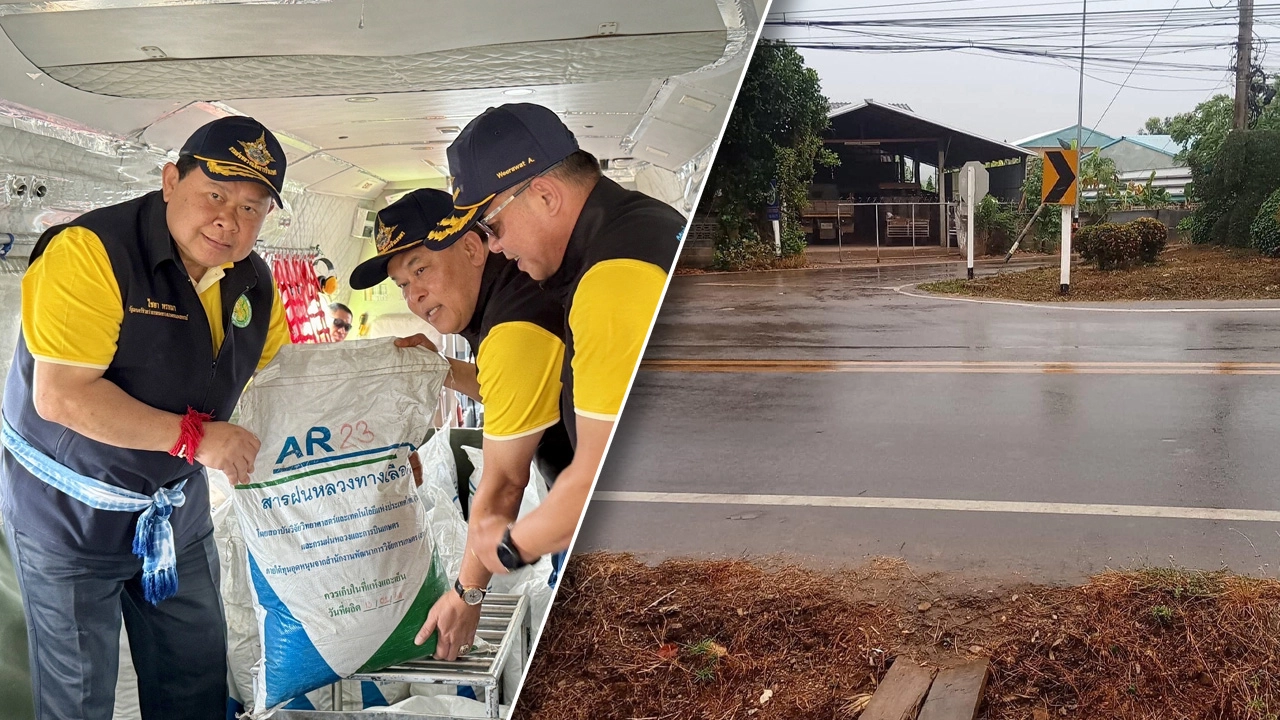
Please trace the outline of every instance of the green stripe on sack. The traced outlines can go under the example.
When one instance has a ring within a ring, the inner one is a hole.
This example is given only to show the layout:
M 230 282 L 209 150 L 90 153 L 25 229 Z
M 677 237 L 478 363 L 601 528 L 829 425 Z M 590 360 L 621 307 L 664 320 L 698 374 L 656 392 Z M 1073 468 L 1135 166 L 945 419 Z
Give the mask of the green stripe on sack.
M 387 456 L 366 460 L 362 460 L 342 465 L 322 467 L 282 478 L 266 482 L 234 485 L 235 489 L 244 490 L 269 487 L 289 482 L 295 480 L 319 474 L 357 467 L 363 465 L 370 465 L 381 462 L 394 460 L 398 455 L 392 454 Z
M 439 633 L 433 633 L 423 645 L 414 645 L 414 639 L 424 623 L 431 608 L 446 591 L 452 592 L 451 585 L 433 547 L 431 567 L 418 593 L 398 625 L 375 653 L 357 672 L 361 673 L 372 672 L 394 665 L 434 654 Z

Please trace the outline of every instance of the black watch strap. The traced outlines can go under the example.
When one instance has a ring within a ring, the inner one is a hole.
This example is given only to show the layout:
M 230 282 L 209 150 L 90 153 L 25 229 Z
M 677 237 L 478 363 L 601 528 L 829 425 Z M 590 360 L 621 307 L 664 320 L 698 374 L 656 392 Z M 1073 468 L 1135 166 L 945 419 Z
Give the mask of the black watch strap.
M 523 560 L 522 554 L 512 541 L 511 536 L 511 526 L 508 526 L 497 549 L 497 554 L 500 561 L 507 570 L 514 571 L 531 564 Z
M 478 587 L 472 588 L 465 587 L 461 584 L 460 579 L 455 580 L 454 589 L 461 598 L 469 605 L 479 605 L 483 600 L 487 593 L 487 589 Z

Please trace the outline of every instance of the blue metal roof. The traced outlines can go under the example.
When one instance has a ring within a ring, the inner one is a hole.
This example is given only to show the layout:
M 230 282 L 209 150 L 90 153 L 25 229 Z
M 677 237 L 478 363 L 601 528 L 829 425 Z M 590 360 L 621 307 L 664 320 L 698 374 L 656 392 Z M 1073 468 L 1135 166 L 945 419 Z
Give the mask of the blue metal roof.
M 1030 137 L 1017 141 L 1012 144 L 1026 148 L 1059 148 L 1061 141 L 1071 145 L 1076 139 L 1078 126 L 1074 124 L 1055 131 Z M 1081 128 L 1082 143 L 1085 148 L 1099 148 L 1115 142 L 1116 138 L 1087 127 Z
M 1130 136 L 1123 136 L 1110 145 L 1126 140 L 1172 157 L 1182 150 L 1182 146 L 1175 141 L 1168 135 L 1134 135 Z

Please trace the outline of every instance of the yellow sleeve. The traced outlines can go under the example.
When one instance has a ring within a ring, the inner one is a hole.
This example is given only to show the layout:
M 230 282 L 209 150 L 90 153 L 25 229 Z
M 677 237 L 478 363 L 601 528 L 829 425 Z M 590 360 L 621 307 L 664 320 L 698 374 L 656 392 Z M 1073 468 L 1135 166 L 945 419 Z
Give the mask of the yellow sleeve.
M 277 285 L 273 282 L 273 301 L 267 335 L 262 355 L 256 370 L 261 370 L 274 359 L 281 347 L 291 343 L 291 336 L 285 315 L 284 304 Z
M 562 385 L 560 380 L 565 350 L 563 340 L 536 324 L 520 321 L 498 323 L 482 342 L 477 352 L 478 381 L 485 410 L 484 437 L 497 440 L 512 439 L 544 430 L 560 420 L 559 401 Z
M 122 296 L 107 253 L 100 238 L 90 230 L 72 226 L 51 239 L 44 252 L 29 268 L 22 279 L 22 329 L 28 349 L 40 361 L 106 370 L 114 358 L 124 316 Z
M 614 259 L 600 262 L 587 271 L 575 291 L 569 319 L 574 341 L 574 356 L 572 360 L 574 407 L 577 415 L 604 420 L 615 420 L 619 412 L 667 279 L 666 273 L 654 264 L 632 259 Z

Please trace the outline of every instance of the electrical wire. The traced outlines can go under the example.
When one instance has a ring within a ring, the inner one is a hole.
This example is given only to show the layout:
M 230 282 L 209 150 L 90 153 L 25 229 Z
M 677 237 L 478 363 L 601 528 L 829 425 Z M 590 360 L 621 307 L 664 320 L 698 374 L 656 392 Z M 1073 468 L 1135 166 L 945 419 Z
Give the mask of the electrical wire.
M 1117 88 L 1095 126 L 1105 119 L 1125 89 L 1153 92 L 1218 92 L 1226 64 L 1222 55 L 1234 46 L 1238 14 L 1234 2 L 1219 6 L 1174 1 L 1170 7 L 1138 8 L 1115 5 L 1132 0 L 1090 0 L 1089 34 L 1082 53 L 1078 34 L 1074 39 L 1062 29 L 1079 24 L 1079 12 L 1061 12 L 1057 8 L 1078 7 L 1079 0 L 910 0 L 900 3 L 874 0 L 868 4 L 774 12 L 767 19 L 766 37 L 776 37 L 799 49 L 815 51 L 910 54 L 953 52 L 969 55 L 993 55 L 1015 62 L 1056 67 L 1079 63 L 1083 53 L 1085 78 Z M 1265 48 L 1280 26 L 1280 2 L 1255 5 L 1255 65 L 1267 73 Z M 1094 4 L 1107 4 L 1095 12 Z
M 1136 69 L 1146 55 L 1152 44 L 1160 32 L 1160 28 L 1151 37 L 1138 60 L 1130 70 L 1125 79 L 1117 90 L 1099 118 L 1091 127 L 1099 127 L 1109 111 L 1125 88 Z M 1174 4 L 1166 18 L 1166 20 L 1171 16 L 1177 5 L 1180 0 L 1175 0 Z M 1161 28 L 1163 28 L 1163 22 Z

